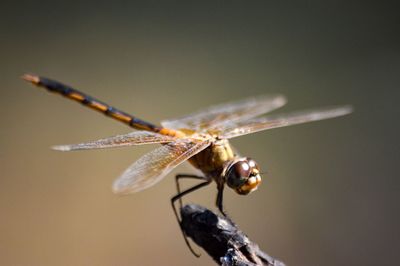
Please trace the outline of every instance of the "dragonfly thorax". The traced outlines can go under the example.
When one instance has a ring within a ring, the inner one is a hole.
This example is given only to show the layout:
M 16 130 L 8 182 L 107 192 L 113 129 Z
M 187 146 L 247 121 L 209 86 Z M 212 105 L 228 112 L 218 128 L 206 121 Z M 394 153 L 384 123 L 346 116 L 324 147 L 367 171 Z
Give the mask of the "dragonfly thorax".
M 246 195 L 253 191 L 257 189 L 258 186 L 261 182 L 261 178 L 258 165 L 255 161 L 249 158 L 243 157 L 244 158 L 239 158 L 233 161 L 227 165 L 223 172 L 227 185 L 233 189 L 239 194 Z
M 214 139 L 209 147 L 208 147 L 188 160 L 192 163 L 192 165 L 199 169 L 207 176 L 212 178 L 219 183 L 223 183 L 223 180 L 221 180 L 221 176 L 223 171 L 225 167 L 228 163 L 236 158 L 236 156 L 228 140 L 224 139 Z

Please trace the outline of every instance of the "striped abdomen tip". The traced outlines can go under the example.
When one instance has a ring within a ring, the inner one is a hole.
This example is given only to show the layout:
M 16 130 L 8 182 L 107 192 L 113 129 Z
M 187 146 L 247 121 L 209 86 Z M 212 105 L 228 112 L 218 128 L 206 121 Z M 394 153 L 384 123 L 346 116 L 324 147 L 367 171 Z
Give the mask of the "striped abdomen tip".
M 40 81 L 40 77 L 35 75 L 28 74 L 24 74 L 24 75 L 20 77 L 26 81 L 33 83 L 33 84 L 38 85 Z

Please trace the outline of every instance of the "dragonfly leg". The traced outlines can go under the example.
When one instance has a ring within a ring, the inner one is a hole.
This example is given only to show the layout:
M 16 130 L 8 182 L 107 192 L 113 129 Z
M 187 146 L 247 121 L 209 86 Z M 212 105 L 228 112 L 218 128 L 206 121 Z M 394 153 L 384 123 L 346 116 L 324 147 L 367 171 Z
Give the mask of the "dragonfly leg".
M 195 252 L 191 246 L 184 231 L 183 231 L 181 223 L 175 204 L 176 200 L 180 200 L 183 196 L 187 194 L 197 190 L 205 186 L 210 184 L 212 180 L 207 180 L 188 189 L 178 193 L 178 194 L 171 198 L 171 204 L 175 215 L 179 225 L 186 244 L 194 256 L 199 257 L 200 255 Z
M 227 215 L 224 210 L 223 205 L 223 194 L 224 186 L 222 185 L 220 186 L 218 186 L 218 191 L 216 201 L 216 205 L 221 213 L 222 214 L 226 217 L 227 217 Z
M 179 181 L 181 179 L 194 179 L 201 180 L 205 180 L 207 179 L 203 176 L 201 176 L 190 174 L 177 174 L 175 177 L 176 186 L 177 190 L 177 194 L 179 194 L 181 193 Z M 181 197 L 177 200 L 179 200 L 179 208 L 182 208 L 182 197 Z

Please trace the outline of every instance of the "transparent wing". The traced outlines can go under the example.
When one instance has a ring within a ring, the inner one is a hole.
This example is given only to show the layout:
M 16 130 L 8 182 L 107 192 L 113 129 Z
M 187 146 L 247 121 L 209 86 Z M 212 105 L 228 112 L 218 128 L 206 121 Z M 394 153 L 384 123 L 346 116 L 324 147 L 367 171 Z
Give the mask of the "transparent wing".
M 127 134 L 114 136 L 94 141 L 87 142 L 85 143 L 66 145 L 53 146 L 52 149 L 62 151 L 70 151 L 79 150 L 96 149 L 128 146 L 145 144 L 158 143 L 165 143 L 172 142 L 176 140 L 176 138 L 159 134 L 158 133 L 143 131 L 135 131 Z
M 113 192 L 120 194 L 127 194 L 140 191 L 152 186 L 160 181 L 164 177 L 174 168 L 194 155 L 198 153 L 210 145 L 210 141 L 202 141 L 186 139 L 183 139 L 176 142 L 169 143 L 162 146 L 143 156 L 129 167 L 113 184 Z
M 175 129 L 192 129 L 197 131 L 201 131 L 201 129 L 207 129 L 211 127 L 215 127 L 226 121 L 238 121 L 248 119 L 271 111 L 283 106 L 286 102 L 285 96 L 280 95 L 267 95 L 263 96 L 260 96 L 256 98 L 251 98 L 236 102 L 228 103 L 210 107 L 202 111 L 197 112 L 187 116 L 172 120 L 161 121 L 163 127 Z
M 342 116 L 348 114 L 352 112 L 352 106 L 343 106 L 341 107 L 334 107 L 316 110 L 313 110 L 273 116 L 256 118 L 246 121 L 241 121 L 237 123 L 226 123 L 221 130 L 220 136 L 224 138 L 232 138 L 251 133 L 264 130 L 275 128 L 288 126 L 303 123 L 337 117 Z

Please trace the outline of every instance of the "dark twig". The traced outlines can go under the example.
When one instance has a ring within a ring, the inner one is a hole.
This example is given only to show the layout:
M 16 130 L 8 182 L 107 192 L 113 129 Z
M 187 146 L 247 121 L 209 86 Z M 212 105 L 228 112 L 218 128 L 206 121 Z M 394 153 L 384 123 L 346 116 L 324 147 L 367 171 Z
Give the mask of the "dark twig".
M 182 228 L 186 235 L 190 237 L 193 241 L 204 249 L 215 261 L 221 265 L 228 266 L 238 265 L 243 266 L 265 265 L 272 266 L 284 266 L 284 263 L 273 258 L 260 250 L 257 244 L 253 242 L 242 232 L 238 228 L 229 218 L 217 215 L 211 211 L 201 206 L 193 204 L 189 204 L 181 208 L 181 215 L 182 219 L 181 224 Z

